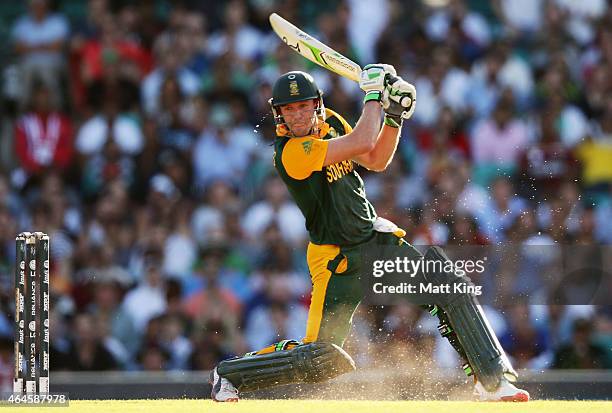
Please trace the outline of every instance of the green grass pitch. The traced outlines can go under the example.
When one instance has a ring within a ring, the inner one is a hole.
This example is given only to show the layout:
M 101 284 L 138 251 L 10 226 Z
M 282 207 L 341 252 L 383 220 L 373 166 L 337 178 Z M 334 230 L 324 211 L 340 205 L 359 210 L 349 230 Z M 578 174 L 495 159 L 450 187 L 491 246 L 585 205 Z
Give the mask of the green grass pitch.
M 612 412 L 612 402 L 602 401 L 534 401 L 527 403 L 487 403 L 443 401 L 348 401 L 312 400 L 243 400 L 237 403 L 217 403 L 207 400 L 106 400 L 104 401 L 71 401 L 69 408 L 20 408 L 16 411 L 25 413 L 31 411 L 32 413 L 46 411 L 58 413 L 64 412 L 95 413 L 127 413 L 131 412 L 164 413 L 174 412 L 187 413 L 214 413 L 218 412 L 249 413 L 287 412 L 294 413 L 308 412 L 325 413 L 373 413 L 377 412 L 392 413 L 444 413 L 517 412 L 572 413 L 576 412 L 605 413 Z

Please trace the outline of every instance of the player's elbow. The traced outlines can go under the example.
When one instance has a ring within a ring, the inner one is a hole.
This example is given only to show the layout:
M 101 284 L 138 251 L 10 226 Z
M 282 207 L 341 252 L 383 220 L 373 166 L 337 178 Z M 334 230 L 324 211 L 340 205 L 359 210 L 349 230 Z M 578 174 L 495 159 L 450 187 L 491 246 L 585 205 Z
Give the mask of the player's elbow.
M 383 172 L 388 168 L 389 164 L 388 162 L 377 162 L 379 163 L 375 163 L 369 168 L 371 171 L 378 172 Z
M 360 164 L 369 170 L 375 172 L 382 172 L 386 170 L 390 163 L 390 159 L 383 157 L 383 155 L 375 150 L 373 150 L 361 155 L 358 159 Z
M 358 154 L 360 155 L 364 155 L 369 153 L 373 151 L 376 145 L 377 141 L 377 137 L 376 135 L 372 136 L 365 134 L 364 134 L 360 140 L 356 148 L 359 152 Z
M 389 162 L 385 160 L 380 159 L 376 159 L 374 153 L 370 153 L 366 156 L 362 156 L 359 160 L 360 164 L 369 170 L 375 172 L 382 172 L 386 170 L 389 164 Z
M 347 136 L 351 136 L 352 146 L 353 150 L 355 151 L 354 155 L 364 155 L 374 150 L 378 138 L 378 134 L 374 130 L 370 131 L 362 127 L 358 127 Z
M 362 156 L 368 156 L 369 153 L 373 150 L 375 145 L 370 143 L 366 141 L 358 141 L 360 142 L 355 142 L 351 145 L 350 152 L 351 157 Z
M 376 145 L 376 141 L 374 140 L 368 139 L 363 141 L 359 147 L 360 153 L 361 154 L 366 154 L 374 150 L 374 149 Z

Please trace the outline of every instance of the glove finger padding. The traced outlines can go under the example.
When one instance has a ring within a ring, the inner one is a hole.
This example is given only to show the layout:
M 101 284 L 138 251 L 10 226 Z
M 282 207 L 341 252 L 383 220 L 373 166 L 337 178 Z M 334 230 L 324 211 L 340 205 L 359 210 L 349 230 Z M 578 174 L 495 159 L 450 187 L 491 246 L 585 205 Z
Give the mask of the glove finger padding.
M 383 92 L 382 100 L 381 101 L 383 109 L 385 113 L 394 116 L 401 116 L 406 109 L 400 102 L 401 96 L 391 96 L 388 87 Z
M 396 72 L 393 66 L 385 64 L 370 64 L 365 66 L 360 76 L 359 85 L 362 90 L 367 94 L 364 99 L 364 103 L 371 100 L 381 101 L 382 94 L 386 86 L 387 79 L 392 76 L 395 76 Z
M 391 97 L 390 92 L 388 88 L 386 88 L 383 93 L 381 104 L 385 113 L 384 119 L 384 123 L 389 126 L 396 128 L 400 127 L 402 123 L 403 115 L 405 108 L 395 99 L 398 97 Z
M 384 68 L 380 65 L 367 65 L 361 73 L 359 83 L 360 88 L 367 93 L 373 91 L 378 91 L 382 92 L 385 86 L 385 77 L 386 73 Z
M 387 64 L 377 64 L 378 66 L 382 66 L 385 71 L 385 73 L 391 75 L 391 76 L 395 76 L 397 75 L 396 70 L 394 67 L 394 66 Z
M 383 93 L 383 98 L 382 102 L 383 108 L 390 106 L 390 102 L 394 102 L 404 108 L 400 116 L 404 119 L 409 119 L 415 109 L 416 97 L 416 90 L 414 86 L 400 77 L 396 76 L 391 76 L 387 78 L 387 84 Z M 389 102 L 389 103 L 385 101 L 385 97 Z

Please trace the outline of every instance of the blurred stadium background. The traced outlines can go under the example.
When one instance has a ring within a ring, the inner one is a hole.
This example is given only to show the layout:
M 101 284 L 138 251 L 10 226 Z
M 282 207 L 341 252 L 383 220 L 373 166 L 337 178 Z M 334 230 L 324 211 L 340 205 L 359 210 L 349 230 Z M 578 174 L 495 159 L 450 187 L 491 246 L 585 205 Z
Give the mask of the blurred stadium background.
M 219 360 L 262 347 L 281 338 L 302 338 L 311 288 L 304 254 L 307 237 L 302 218 L 272 167 L 273 128 L 267 103 L 275 77 L 292 69 L 310 70 L 324 92 L 326 105 L 355 122 L 360 112 L 362 93 L 354 83 L 313 66 L 279 42 L 268 26 L 268 14 L 276 12 L 361 64 L 381 61 L 395 65 L 400 75 L 417 86 L 418 102 L 414 118 L 405 124 L 396 160 L 384 174 L 361 173 L 377 212 L 407 230 L 409 241 L 418 244 L 484 245 L 511 242 L 524 245 L 607 245 L 612 241 L 612 6 L 607 0 L 446 0 L 398 1 L 337 0 L 127 1 L 34 0 L 0 3 L 0 67 L 2 71 L 0 146 L 0 333 L 0 388 L 9 390 L 12 377 L 14 235 L 33 228 L 50 234 L 52 247 L 51 384 L 57 371 L 199 372 L 211 369 Z M 487 309 L 487 314 L 516 367 L 537 372 L 550 369 L 612 369 L 612 306 L 552 305 L 543 300 L 540 306 L 521 301 L 510 307 Z M 415 307 L 362 307 L 356 315 L 348 349 L 362 369 L 394 367 L 398 371 L 420 375 L 448 371 L 460 378 L 453 350 L 436 335 L 436 323 Z M 608 372 L 596 376 L 582 375 L 584 383 L 605 382 L 608 398 L 612 381 Z M 516 276 L 518 290 L 525 277 Z

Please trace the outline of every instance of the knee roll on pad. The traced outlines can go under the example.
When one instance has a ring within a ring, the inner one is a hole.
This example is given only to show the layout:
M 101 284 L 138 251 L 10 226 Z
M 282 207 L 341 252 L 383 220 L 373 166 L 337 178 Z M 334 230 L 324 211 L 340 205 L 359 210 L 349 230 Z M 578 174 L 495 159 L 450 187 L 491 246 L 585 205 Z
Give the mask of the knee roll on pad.
M 446 338 L 455 350 L 466 363 L 468 360 L 464 350 L 459 341 L 456 333 L 451 326 L 450 322 L 445 312 L 439 306 L 435 305 L 423 306 L 432 316 L 437 316 L 439 321 L 438 330 L 440 332 L 441 336 Z M 469 362 L 465 364 L 469 367 Z M 463 369 L 467 371 L 466 367 Z
M 313 383 L 325 381 L 347 372 L 355 370 L 355 364 L 351 357 L 341 348 L 334 344 L 322 342 L 314 342 L 300 345 L 288 350 L 277 351 L 266 354 L 249 356 L 221 361 L 217 367 L 217 371 L 220 376 L 227 379 L 241 392 L 249 392 L 283 384 L 304 383 Z
M 248 352 L 243 356 L 252 356 L 260 354 L 267 354 L 276 351 L 280 351 L 290 349 L 302 344 L 302 342 L 295 340 L 290 339 L 286 340 L 283 340 L 273 344 L 263 349 L 256 351 Z
M 477 378 L 488 391 L 496 390 L 502 377 L 506 377 L 509 381 L 515 381 L 518 375 L 510 363 L 476 298 L 472 294 L 464 293 L 452 293 L 441 299 L 438 305 L 442 308 L 464 351 L 465 355 Z M 425 274 L 426 281 L 438 284 L 471 283 L 469 277 L 462 277 L 450 271 L 443 271 L 433 274 Z M 426 251 L 425 259 L 445 262 L 449 259 L 439 247 L 431 247 Z

